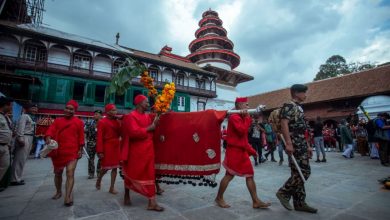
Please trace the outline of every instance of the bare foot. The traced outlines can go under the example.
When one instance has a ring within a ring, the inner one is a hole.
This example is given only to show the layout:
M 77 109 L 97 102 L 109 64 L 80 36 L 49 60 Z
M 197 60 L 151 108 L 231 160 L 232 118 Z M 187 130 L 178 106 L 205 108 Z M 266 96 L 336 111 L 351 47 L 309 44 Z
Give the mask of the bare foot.
M 51 198 L 54 200 L 55 200 L 59 199 L 62 195 L 62 194 L 60 191 L 58 194 L 58 192 Z
M 64 204 L 64 205 L 68 207 L 73 206 L 73 199 L 71 198 L 67 198 L 69 199 L 65 199 Z
M 161 195 L 164 193 L 162 192 L 166 192 L 164 190 L 160 188 L 160 190 L 159 188 L 156 193 L 157 195 Z
M 217 199 L 216 197 L 215 201 L 218 206 L 222 208 L 230 208 L 230 204 L 229 206 L 223 199 Z
M 126 200 L 128 199 L 124 199 L 124 205 L 127 206 L 131 206 L 132 204 L 131 200 L 130 199 Z
M 152 206 L 148 206 L 147 210 L 151 211 L 155 211 L 160 212 L 164 211 L 164 208 L 156 204 L 157 205 Z
M 130 198 L 130 197 L 125 195 L 124 198 L 124 205 L 129 206 L 133 205 L 132 204 Z
M 113 195 L 118 194 L 118 190 L 117 192 L 114 188 L 110 188 L 109 193 L 113 194 L 115 194 Z
M 97 190 L 100 190 L 101 188 L 101 182 L 99 178 L 96 182 L 96 185 L 95 186 Z
M 269 202 L 264 202 L 260 200 L 256 201 L 258 202 L 253 203 L 253 208 L 257 209 L 258 208 L 263 209 L 267 209 L 270 205 L 271 207 L 271 203 Z

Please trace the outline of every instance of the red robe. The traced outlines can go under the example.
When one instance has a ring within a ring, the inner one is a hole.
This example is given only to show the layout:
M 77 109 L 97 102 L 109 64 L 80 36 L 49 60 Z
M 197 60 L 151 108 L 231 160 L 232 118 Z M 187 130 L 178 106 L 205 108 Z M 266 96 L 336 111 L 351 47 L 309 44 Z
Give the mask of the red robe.
M 221 131 L 222 139 L 222 140 L 226 140 L 227 135 L 227 131 L 228 130 L 224 129 Z
M 142 114 L 135 110 L 127 115 L 123 119 L 123 132 L 122 130 L 123 139 L 121 157 L 122 162 L 123 160 L 123 172 L 125 179 L 125 187 L 141 194 L 150 199 L 155 197 L 155 164 L 153 140 L 153 132 L 147 132 L 146 128 L 152 124 L 152 116 L 144 113 Z
M 79 156 L 78 153 L 84 144 L 84 127 L 83 123 L 79 118 L 75 117 L 69 119 L 62 117 L 54 120 L 53 124 L 49 128 L 46 133 L 46 136 L 49 136 L 58 143 L 58 147 L 56 150 L 52 150 L 47 156 L 51 157 L 54 168 L 54 172 L 58 172 L 63 170 L 65 166 L 66 166 L 71 162 L 78 159 Z
M 119 166 L 120 156 L 120 137 L 121 127 L 119 121 L 115 119 L 104 118 L 98 121 L 97 128 L 97 135 L 96 152 L 105 154 L 101 161 L 101 167 L 106 170 L 120 167 Z
M 250 177 L 254 175 L 254 171 L 249 156 L 252 155 L 256 155 L 256 151 L 249 145 L 248 140 L 248 131 L 251 124 L 251 120 L 250 116 L 243 117 L 239 114 L 232 114 L 229 118 L 228 122 L 227 137 L 227 146 L 224 160 L 223 165 L 229 174 L 239 176 Z

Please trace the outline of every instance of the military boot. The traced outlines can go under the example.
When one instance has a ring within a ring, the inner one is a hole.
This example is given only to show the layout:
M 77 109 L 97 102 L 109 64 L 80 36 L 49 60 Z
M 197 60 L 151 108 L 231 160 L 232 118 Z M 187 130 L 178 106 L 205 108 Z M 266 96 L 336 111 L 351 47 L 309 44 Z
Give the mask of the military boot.
M 305 202 L 300 204 L 299 205 L 294 203 L 294 208 L 297 212 L 298 211 L 313 213 L 317 213 L 318 210 L 317 209 L 310 206 L 306 203 Z
M 282 193 L 278 191 L 276 194 L 276 196 L 279 200 L 283 207 L 287 209 L 288 210 L 293 210 L 292 206 L 290 205 L 289 200 L 285 197 L 284 197 Z

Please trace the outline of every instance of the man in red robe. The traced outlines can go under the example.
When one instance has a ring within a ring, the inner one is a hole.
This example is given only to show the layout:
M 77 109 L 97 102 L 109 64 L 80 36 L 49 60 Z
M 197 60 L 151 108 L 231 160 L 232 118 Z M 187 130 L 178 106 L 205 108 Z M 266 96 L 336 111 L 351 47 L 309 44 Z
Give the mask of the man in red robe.
M 124 117 L 123 122 L 123 140 L 121 157 L 125 182 L 125 191 L 124 202 L 127 206 L 131 204 L 130 199 L 129 189 L 139 193 L 149 199 L 148 208 L 146 209 L 156 211 L 163 211 L 164 209 L 158 205 L 156 199 L 155 176 L 155 165 L 153 139 L 153 132 L 155 128 L 159 117 L 152 118 L 150 114 L 146 114 L 145 112 L 149 107 L 148 98 L 142 95 L 135 96 L 134 102 L 136 109 Z
M 101 170 L 97 179 L 96 183 L 96 187 L 99 191 L 101 187 L 101 181 L 104 175 L 107 171 L 111 169 L 111 183 L 110 187 L 109 192 L 113 194 L 118 194 L 114 187 L 117 174 L 117 168 L 119 167 L 120 157 L 120 137 L 121 127 L 119 122 L 116 116 L 117 112 L 116 106 L 113 104 L 107 104 L 105 107 L 105 111 L 107 116 L 99 121 L 97 127 L 97 140 L 96 151 L 101 162 Z
M 223 196 L 230 181 L 236 176 L 241 176 L 246 177 L 246 184 L 252 198 L 253 204 L 253 208 L 266 208 L 270 206 L 270 203 L 263 202 L 257 197 L 256 186 L 253 178 L 254 172 L 249 156 L 257 156 L 256 151 L 248 144 L 248 131 L 252 122 L 251 118 L 247 112 L 248 104 L 248 99 L 246 98 L 237 98 L 235 104 L 235 108 L 242 111 L 238 114 L 233 114 L 229 116 L 227 134 L 227 146 L 223 166 L 225 167 L 226 171 L 225 175 L 221 181 L 217 196 L 215 202 L 222 208 L 229 208 L 230 206 L 224 200 Z
M 78 118 L 74 116 L 74 114 L 78 107 L 78 103 L 72 99 L 65 105 L 64 117 L 56 118 L 47 131 L 45 136 L 46 144 L 50 143 L 53 138 L 58 144 L 58 148 L 51 151 L 48 155 L 52 160 L 55 175 L 54 180 L 57 192 L 51 199 L 59 199 L 62 195 L 62 174 L 65 167 L 66 167 L 66 176 L 67 176 L 65 189 L 66 191 L 64 201 L 65 206 L 73 206 L 73 200 L 72 193 L 74 182 L 74 174 L 78 159 L 81 158 L 82 148 L 84 145 L 84 130 L 83 122 Z

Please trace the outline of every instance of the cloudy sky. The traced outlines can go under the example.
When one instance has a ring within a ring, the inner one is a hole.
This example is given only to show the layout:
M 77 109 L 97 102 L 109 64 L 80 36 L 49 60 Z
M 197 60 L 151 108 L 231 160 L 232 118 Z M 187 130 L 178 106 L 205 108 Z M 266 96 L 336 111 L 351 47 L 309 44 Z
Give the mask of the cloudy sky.
M 43 23 L 52 28 L 102 41 L 108 43 L 115 43 L 115 33 L 120 32 L 120 44 L 133 48 L 157 54 L 164 45 L 172 46 L 174 53 L 184 56 L 188 55 L 188 45 L 193 40 L 202 12 L 210 8 L 218 12 L 224 27 L 228 32 L 228 36 L 235 44 L 234 51 L 241 56 L 241 64 L 235 70 L 254 76 L 254 80 L 237 86 L 241 95 L 252 95 L 287 87 L 295 83 L 304 83 L 312 81 L 321 65 L 332 55 L 338 54 L 346 58 L 347 62 L 370 62 L 379 64 L 390 61 L 390 0 L 301 0 L 297 1 L 275 0 L 118 0 L 45 0 L 45 11 Z

